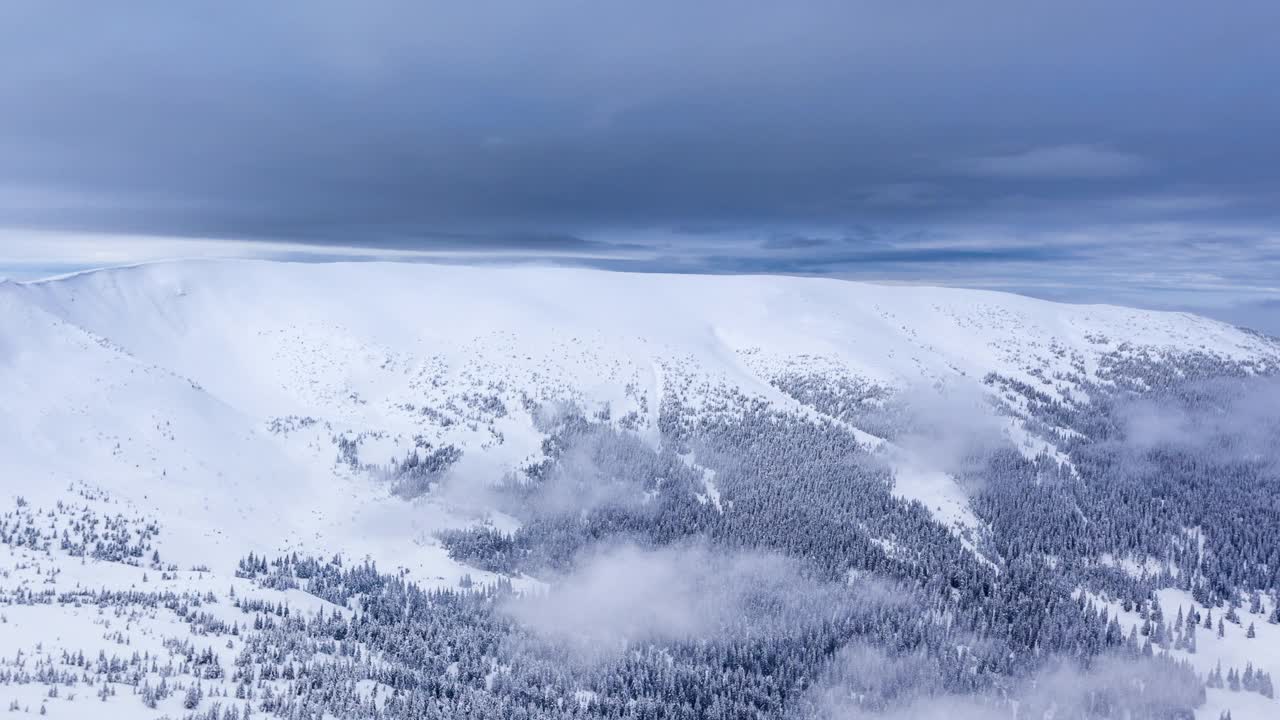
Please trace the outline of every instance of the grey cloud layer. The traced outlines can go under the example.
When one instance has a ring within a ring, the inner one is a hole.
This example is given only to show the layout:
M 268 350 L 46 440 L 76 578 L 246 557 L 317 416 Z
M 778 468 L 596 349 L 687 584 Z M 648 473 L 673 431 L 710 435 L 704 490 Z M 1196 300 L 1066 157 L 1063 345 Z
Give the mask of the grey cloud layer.
M 133 3 L 127 6 L 18 0 L 0 8 L 0 227 L 282 241 L 389 249 L 420 248 L 570 256 L 608 267 L 648 270 L 814 273 L 999 287 L 1054 297 L 1207 308 L 1280 333 L 1267 303 L 1279 297 L 1280 93 L 1269 92 L 1280 57 L 1274 37 L 1280 6 L 1263 0 L 1230 3 L 1030 3 L 1001 0 L 980 4 L 811 0 L 794 2 L 424 2 Z M 0 231 L 0 274 L 17 274 L 3 251 L 40 241 Z
M 1280 97 L 1260 91 L 1280 59 L 1267 29 L 1277 18 L 1273 3 L 1245 2 L 1214 9 L 1167 3 L 984 4 L 980 9 L 932 3 L 822 2 L 592 3 L 555 0 L 547 3 L 301 3 L 139 4 L 129 11 L 83 4 L 7 4 L 0 22 L 0 99 L 9 110 L 0 119 L 0 206 L 10 224 L 63 225 L 185 234 L 393 241 L 444 230 L 682 223 L 832 222 L 926 214 L 942 218 L 983 214 L 1060 217 L 1102 199 L 1168 195 L 1211 184 L 1237 212 L 1265 213 L 1275 195 L 1280 156 L 1271 131 L 1280 119 Z

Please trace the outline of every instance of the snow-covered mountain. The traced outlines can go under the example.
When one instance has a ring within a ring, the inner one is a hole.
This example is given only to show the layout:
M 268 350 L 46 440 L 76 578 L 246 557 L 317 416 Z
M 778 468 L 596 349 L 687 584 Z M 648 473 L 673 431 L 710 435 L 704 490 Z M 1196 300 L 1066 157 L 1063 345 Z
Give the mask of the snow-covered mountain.
M 1117 366 L 1209 357 L 1249 374 L 1280 364 L 1280 342 L 1198 316 L 1091 305 L 1065 305 L 995 292 L 780 277 L 637 274 L 542 267 L 507 268 L 374 263 L 301 264 L 243 261 L 189 261 L 102 270 L 36 282 L 0 284 L 0 486 L 10 521 L 53 543 L 10 544 L 0 593 L 110 588 L 151 588 L 237 594 L 350 613 L 295 589 L 275 590 L 234 574 L 247 554 L 368 557 L 384 570 L 401 569 L 426 588 L 499 578 L 452 556 L 438 538 L 442 530 L 483 525 L 509 531 L 519 520 L 475 500 L 484 490 L 548 461 L 549 416 L 566 407 L 656 449 L 669 442 L 668 417 L 696 424 L 758 406 L 839 429 L 892 470 L 895 496 L 918 501 L 984 563 L 1000 562 L 981 542 L 985 527 L 949 462 L 872 419 L 895 399 L 918 393 L 945 394 L 940 414 L 975 412 L 941 428 L 946 437 L 979 427 L 1005 439 L 1026 457 L 1072 461 L 1055 435 L 1031 404 L 1087 404 L 1089 388 L 1115 385 Z M 136 635 L 128 644 L 173 657 L 162 639 L 186 631 L 167 611 L 104 624 L 101 612 L 56 601 L 40 607 L 9 607 L 0 630 L 0 655 L 120 651 L 112 631 Z M 137 563 L 67 554 L 63 531 L 84 532 L 90 516 L 149 550 Z M 57 717 L 79 717 L 79 705 L 45 697 L 45 686 L 34 682 L 14 696 Z M 130 698 L 106 698 L 120 717 L 182 714 L 176 695 L 154 710 Z M 396 491 L 407 460 L 430 463 L 423 492 Z M 1279 707 L 1257 696 L 1234 710 L 1237 719 Z M 699 499 L 720 506 L 715 472 L 707 471 Z M 223 600 L 208 605 L 228 621 L 241 613 Z M 1217 718 L 1216 690 L 1201 714 Z M 540 582 L 517 572 L 516 589 Z M 1275 625 L 1264 625 L 1262 636 L 1280 639 Z M 234 658 L 235 640 L 217 651 Z
M 779 277 L 634 274 L 551 268 L 493 268 L 375 263 L 321 264 L 204 261 L 152 264 L 0 286 L 0 395 L 7 398 L 3 452 L 17 471 L 9 476 L 27 495 L 87 481 L 187 525 L 198 562 L 234 559 L 255 548 L 336 538 L 342 549 L 407 560 L 405 546 L 434 527 L 396 503 L 370 506 L 369 488 L 334 461 L 336 436 L 353 440 L 360 463 L 386 464 L 415 448 L 415 438 L 464 450 L 460 472 L 492 480 L 539 457 L 541 440 L 526 405 L 566 401 L 619 419 L 634 416 L 634 430 L 655 442 L 659 404 L 667 393 L 681 393 L 696 405 L 726 387 L 798 411 L 816 412 L 774 386 L 781 379 L 812 376 L 901 388 L 927 384 L 973 385 L 993 371 L 1059 396 L 1070 392 L 1069 374 L 1096 378 L 1101 358 L 1116 353 L 1205 351 L 1238 360 L 1275 358 L 1277 345 L 1257 335 L 1194 315 L 1053 303 L 993 292 Z

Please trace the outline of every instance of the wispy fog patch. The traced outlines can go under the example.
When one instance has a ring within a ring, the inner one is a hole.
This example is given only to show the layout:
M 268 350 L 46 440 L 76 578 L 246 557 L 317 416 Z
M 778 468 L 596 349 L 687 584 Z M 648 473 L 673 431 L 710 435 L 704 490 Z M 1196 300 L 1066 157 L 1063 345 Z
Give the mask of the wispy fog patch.
M 652 451 L 637 438 L 605 428 L 592 428 L 577 435 L 574 442 L 561 454 L 553 471 L 547 475 L 535 500 L 539 513 L 550 514 L 585 511 L 608 505 L 630 506 L 642 503 L 646 493 L 657 480 L 657 476 L 630 472 L 634 468 L 638 471 L 651 464 Z M 626 456 L 634 457 L 636 463 L 626 463 Z
M 432 488 L 432 497 L 463 515 L 477 518 L 486 516 L 493 510 L 503 510 L 506 502 L 505 496 L 494 480 L 502 475 L 478 470 L 464 460 L 458 467 L 445 474 L 436 486 Z
M 1218 459 L 1277 461 L 1276 438 L 1280 437 L 1280 377 L 1256 377 L 1209 380 L 1180 386 L 1176 392 L 1152 394 L 1120 405 L 1117 413 L 1124 436 L 1129 446 L 1139 451 L 1176 450 L 1198 453 L 1212 451 Z
M 695 478 L 693 473 L 670 457 L 662 456 L 637 436 L 585 418 L 581 409 L 570 403 L 551 403 L 538 406 L 532 413 L 533 424 L 545 437 L 543 444 L 544 458 L 516 472 L 479 456 L 474 463 L 461 462 L 446 475 L 435 489 L 436 497 L 461 509 L 480 513 L 495 508 L 522 518 L 575 515 L 604 507 L 636 508 L 647 503 L 660 484 Z
M 1089 670 L 1082 670 L 1065 661 L 1037 675 L 1024 685 L 1018 695 L 1019 717 L 1094 717 L 1105 713 L 1113 717 L 1172 717 L 1180 709 L 1196 707 L 1204 701 L 1204 688 L 1187 672 L 1170 672 L 1177 667 L 1169 660 L 1139 658 L 1102 657 Z
M 879 711 L 848 704 L 850 698 L 834 698 L 831 705 L 820 707 L 811 717 L 815 720 L 1015 720 L 1019 717 L 1009 709 L 1002 708 L 992 701 L 985 702 L 976 697 L 960 696 L 944 696 L 918 699 L 902 707 Z
M 545 638 L 583 647 L 615 646 L 636 641 L 675 641 L 691 638 L 720 638 L 740 631 L 785 632 L 819 609 L 855 597 L 868 604 L 890 604 L 902 601 L 902 595 L 871 579 L 853 587 L 822 583 L 808 577 L 795 561 L 776 554 L 722 551 L 699 542 L 653 549 L 624 544 L 589 551 L 580 558 L 574 571 L 556 581 L 546 593 L 513 599 L 505 608 L 510 615 Z
M 920 656 L 893 657 L 881 648 L 856 642 L 843 648 L 832 662 L 825 682 L 817 687 L 809 701 L 816 707 L 818 717 L 855 717 L 860 712 L 864 713 L 882 709 L 899 698 L 910 699 L 922 690 L 940 686 L 942 681 L 938 674 L 937 665 Z
M 1177 717 L 1203 703 L 1204 690 L 1191 672 L 1167 659 L 1104 657 L 1085 670 L 1069 661 L 1053 661 L 1046 669 L 1016 684 L 1008 693 L 968 695 L 938 694 L 939 683 L 931 666 L 912 656 L 892 657 L 876 648 L 853 646 L 839 653 L 826 682 L 816 687 L 803 702 L 812 720 L 1014 720 L 1052 718 L 1116 717 Z
M 546 460 L 525 470 L 526 491 L 521 498 L 522 507 L 512 509 L 514 513 L 528 517 L 574 515 L 605 507 L 636 509 L 653 501 L 660 492 L 701 486 L 701 475 L 670 451 L 658 451 L 633 432 L 617 429 L 602 421 L 588 419 L 577 407 L 566 405 L 538 409 L 534 420 L 546 437 L 543 446 Z
M 946 386 L 914 385 L 895 396 L 888 411 L 893 442 L 900 450 L 898 454 L 916 465 L 955 474 L 969 470 L 975 459 L 987 455 L 991 450 L 1008 444 L 1003 425 L 988 396 L 975 386 L 961 384 Z
M 647 550 L 628 544 L 592 552 L 582 558 L 576 571 L 559 581 L 549 593 L 512 602 L 507 610 L 540 634 L 562 639 L 589 641 L 652 639 L 658 640 L 715 635 L 729 618 L 742 614 L 752 594 L 786 593 L 786 587 L 799 580 L 793 568 L 781 557 L 768 555 L 720 555 L 701 545 Z

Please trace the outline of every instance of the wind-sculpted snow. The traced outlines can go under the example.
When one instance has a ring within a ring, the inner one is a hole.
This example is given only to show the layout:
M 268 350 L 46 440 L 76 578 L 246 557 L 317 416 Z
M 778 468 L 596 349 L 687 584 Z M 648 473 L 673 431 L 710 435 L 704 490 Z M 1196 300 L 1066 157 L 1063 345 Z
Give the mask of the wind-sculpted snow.
M 27 284 L 0 283 L 0 489 L 6 497 L 0 535 L 10 554 L 0 562 L 0 693 L 11 688 L 16 709 L 79 718 L 91 702 L 120 717 L 461 717 L 912 717 L 953 702 L 985 717 L 1049 717 L 1181 717 L 1233 709 L 1235 718 L 1268 717 L 1278 605 L 1274 381 L 1280 362 L 1276 340 L 1190 315 L 1055 304 L 999 293 L 792 278 L 647 275 L 547 268 L 185 261 L 110 270 Z M 1171 592 L 1184 593 L 1187 615 L 1233 618 L 1217 640 L 1188 641 L 1188 623 L 1158 614 Z

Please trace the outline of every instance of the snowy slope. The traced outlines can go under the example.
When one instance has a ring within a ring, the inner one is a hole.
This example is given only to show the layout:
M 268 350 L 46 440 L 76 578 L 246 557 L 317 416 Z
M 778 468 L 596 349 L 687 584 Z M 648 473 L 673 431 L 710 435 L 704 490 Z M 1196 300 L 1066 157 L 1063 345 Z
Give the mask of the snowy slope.
M 428 549 L 405 550 L 444 520 L 405 510 L 399 500 L 379 504 L 367 478 L 334 465 L 336 435 L 357 441 L 360 463 L 385 464 L 411 450 L 415 437 L 464 449 L 458 473 L 486 483 L 539 455 L 539 440 L 524 402 L 573 401 L 591 411 L 608 406 L 614 418 L 635 412 L 641 433 L 654 438 L 659 400 L 676 386 L 724 385 L 809 413 L 770 383 L 783 376 L 839 373 L 890 388 L 926 383 L 972 384 L 992 371 L 1059 393 L 1046 379 L 1073 371 L 1096 372 L 1098 357 L 1128 345 L 1172 351 L 1202 348 L 1234 359 L 1276 355 L 1276 348 L 1259 337 L 1196 316 L 1101 306 L 1062 305 L 999 293 L 775 277 L 718 277 L 620 273 L 548 268 L 488 268 L 398 264 L 295 264 L 232 261 L 167 263 L 91 272 L 42 282 L 0 285 L 0 393 L 5 399 L 3 452 L 16 470 L 5 481 L 28 493 L 86 479 L 187 525 L 195 562 L 227 561 L 255 548 L 335 541 L 412 566 L 415 552 L 434 567 L 442 560 Z M 952 522 L 972 521 L 940 471 L 903 456 L 899 492 L 922 499 Z
M 89 460 L 99 476 L 120 473 L 121 489 L 141 487 L 134 476 L 145 475 L 156 494 L 181 483 L 173 502 L 190 504 L 189 487 L 217 488 L 234 504 L 233 482 L 251 484 L 262 493 L 309 497 L 324 522 L 333 522 L 350 494 L 334 497 L 332 436 L 347 433 L 360 443 L 360 462 L 383 464 L 408 452 L 415 436 L 465 449 L 463 468 L 482 482 L 537 455 L 538 443 L 522 401 L 572 400 L 589 409 L 608 406 L 615 418 L 634 411 L 651 436 L 662 394 L 691 375 L 787 406 L 798 405 L 770 384 L 783 376 L 842 374 L 878 385 L 969 384 L 994 371 L 1060 395 L 1059 374 L 1096 372 L 1099 357 L 1128 345 L 1170 350 L 1205 349 L 1234 359 L 1276 354 L 1274 345 L 1238 329 L 1186 314 L 1157 313 L 1113 307 L 1064 305 L 990 292 L 774 277 L 717 277 L 620 273 L 548 268 L 488 268 L 395 264 L 290 264 L 259 262 L 183 262 L 98 271 L 44 282 L 0 285 L 2 392 L 12 400 L 3 422 L 18 424 L 14 456 L 44 476 Z M 932 498 L 936 468 L 910 467 L 901 491 Z M 313 533 L 316 517 L 276 518 L 270 525 Z M 224 511 L 250 517 L 251 507 Z M 273 514 L 289 504 L 271 502 Z
M 674 393 L 696 408 L 708 389 L 729 388 L 797 413 L 823 413 L 780 389 L 788 378 L 842 379 L 883 389 L 937 384 L 975 388 L 990 371 L 1031 384 L 1054 397 L 1070 393 L 1068 376 L 1093 378 L 1107 353 L 1202 351 L 1242 361 L 1280 357 L 1276 344 L 1255 335 L 1195 316 L 1103 306 L 1062 305 L 1001 293 L 790 278 L 627 274 L 552 268 L 500 268 L 371 263 L 299 264 L 241 261 L 192 261 L 103 270 L 33 283 L 0 283 L 0 491 L 7 505 L 23 495 L 29 512 L 49 511 L 62 501 L 159 521 L 155 546 L 166 561 L 226 589 L 238 559 L 250 552 L 342 553 L 410 571 L 419 580 L 453 586 L 471 570 L 449 559 L 432 533 L 481 518 L 433 499 L 401 500 L 366 468 L 402 458 L 416 446 L 455 446 L 464 452 L 452 475 L 481 486 L 540 457 L 542 437 L 535 428 L 536 408 L 564 401 L 621 420 L 655 443 L 659 404 Z M 898 468 L 898 493 L 921 500 L 942 521 L 960 529 L 977 524 L 960 490 L 942 469 L 855 426 L 849 429 Z M 45 584 L 38 565 L 67 561 L 54 549 L 36 559 L 11 552 L 0 589 Z M 0 648 L 34 647 L 36 615 L 0 626 Z M 84 578 L 85 585 L 130 587 L 137 581 L 134 569 Z M 1004 419 L 1005 430 L 1017 437 L 1017 420 Z

